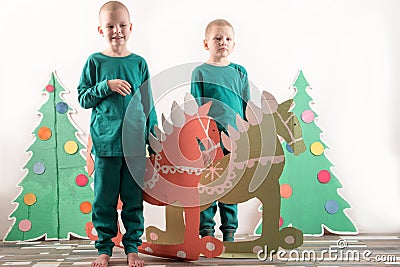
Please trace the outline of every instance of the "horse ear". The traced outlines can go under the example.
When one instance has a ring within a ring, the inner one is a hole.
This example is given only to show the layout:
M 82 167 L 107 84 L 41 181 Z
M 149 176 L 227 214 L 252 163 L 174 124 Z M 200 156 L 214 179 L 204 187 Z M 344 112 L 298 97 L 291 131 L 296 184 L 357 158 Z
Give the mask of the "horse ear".
M 280 106 L 278 107 L 279 111 L 288 112 L 289 112 L 292 107 L 293 101 L 293 99 L 288 99 L 290 100 L 287 100 L 284 102 L 278 105 Z
M 275 98 L 272 94 L 266 91 L 264 91 L 261 98 L 261 105 L 263 110 L 265 114 L 271 114 L 276 112 L 278 107 L 278 103 Z

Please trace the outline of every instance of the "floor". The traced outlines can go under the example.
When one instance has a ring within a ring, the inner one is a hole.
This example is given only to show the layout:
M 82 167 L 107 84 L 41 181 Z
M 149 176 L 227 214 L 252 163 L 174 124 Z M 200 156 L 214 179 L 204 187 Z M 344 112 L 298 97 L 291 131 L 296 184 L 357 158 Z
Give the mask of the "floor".
M 153 266 L 244 266 L 400 266 L 400 234 L 384 235 L 369 235 L 361 234 L 356 236 L 326 235 L 322 237 L 315 237 L 305 236 L 303 246 L 293 250 L 281 250 L 272 257 L 261 255 L 259 260 L 254 254 L 254 258 L 215 258 L 211 259 L 200 257 L 196 262 L 186 262 L 164 259 L 141 254 L 148 267 Z M 97 254 L 92 241 L 86 240 L 66 240 L 63 241 L 9 242 L 0 244 L 0 266 L 33 266 L 37 267 L 88 266 L 95 258 Z M 126 266 L 126 258 L 121 248 L 115 248 L 110 266 Z M 246 240 L 246 236 L 236 238 Z

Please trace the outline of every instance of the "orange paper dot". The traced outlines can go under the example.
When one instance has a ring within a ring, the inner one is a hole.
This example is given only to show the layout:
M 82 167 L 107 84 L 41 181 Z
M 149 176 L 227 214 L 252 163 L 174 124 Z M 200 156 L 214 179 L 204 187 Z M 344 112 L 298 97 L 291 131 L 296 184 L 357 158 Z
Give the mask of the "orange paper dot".
M 311 144 L 310 149 L 312 153 L 313 154 L 317 156 L 321 155 L 324 151 L 324 146 L 319 142 L 315 142 Z
M 45 126 L 44 126 L 39 129 L 37 134 L 40 139 L 46 141 L 44 140 L 48 140 L 51 137 L 52 133 L 50 129 L 51 128 L 49 128 Z
M 67 141 L 64 146 L 64 150 L 69 154 L 71 154 L 71 155 L 76 153 L 78 149 L 78 144 L 74 141 Z
M 285 198 L 289 198 L 292 194 L 292 187 L 288 184 L 284 184 L 280 186 L 280 193 L 281 197 Z
M 82 213 L 86 214 L 91 212 L 92 210 L 92 206 L 90 202 L 84 201 L 86 202 L 82 202 L 80 205 L 80 209 Z
M 31 193 L 28 193 L 24 195 L 24 203 L 29 206 L 30 206 L 36 203 L 37 199 L 35 194 Z

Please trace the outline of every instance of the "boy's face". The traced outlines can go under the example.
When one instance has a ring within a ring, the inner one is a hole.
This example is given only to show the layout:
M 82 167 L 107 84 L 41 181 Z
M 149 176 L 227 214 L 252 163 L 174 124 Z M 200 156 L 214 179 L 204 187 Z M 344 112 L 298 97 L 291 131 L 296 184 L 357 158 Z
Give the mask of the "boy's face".
M 105 10 L 100 13 L 100 25 L 98 28 L 99 33 L 102 35 L 111 46 L 119 47 L 120 46 L 126 46 L 127 42 L 132 31 L 132 25 L 130 21 L 128 12 L 124 8 L 120 8 L 116 10 Z
M 235 45 L 234 37 L 234 33 L 233 29 L 229 26 L 219 26 L 215 25 L 209 30 L 206 37 L 204 41 L 204 48 L 209 51 L 211 58 L 215 60 L 228 57 L 233 50 Z

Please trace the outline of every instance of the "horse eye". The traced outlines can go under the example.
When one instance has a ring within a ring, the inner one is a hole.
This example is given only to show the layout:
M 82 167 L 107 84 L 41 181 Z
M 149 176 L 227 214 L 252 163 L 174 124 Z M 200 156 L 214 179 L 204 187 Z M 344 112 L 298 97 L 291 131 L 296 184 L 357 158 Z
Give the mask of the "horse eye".
M 294 123 L 294 127 L 295 126 L 298 124 Z

